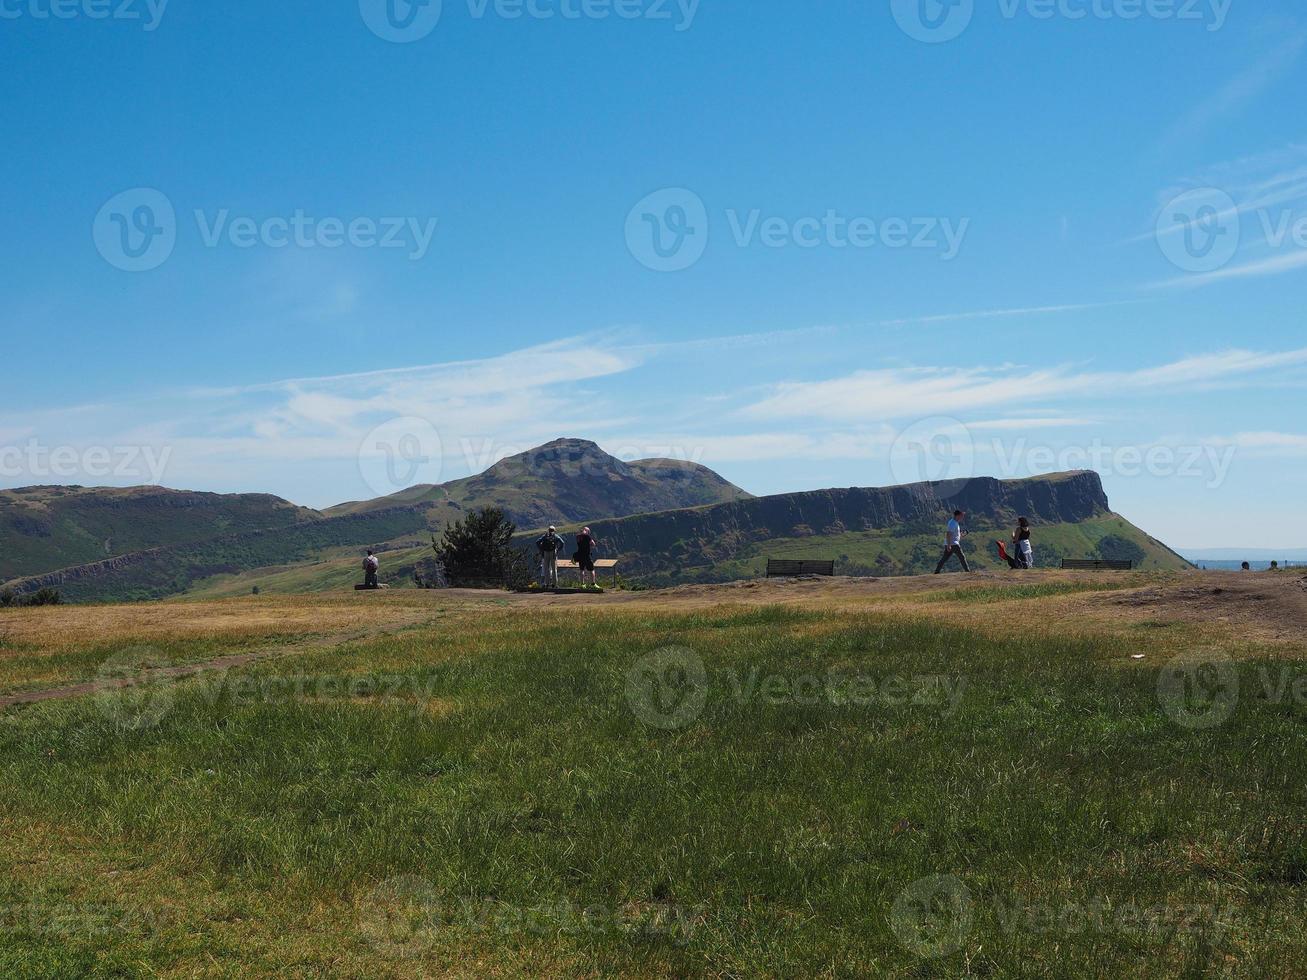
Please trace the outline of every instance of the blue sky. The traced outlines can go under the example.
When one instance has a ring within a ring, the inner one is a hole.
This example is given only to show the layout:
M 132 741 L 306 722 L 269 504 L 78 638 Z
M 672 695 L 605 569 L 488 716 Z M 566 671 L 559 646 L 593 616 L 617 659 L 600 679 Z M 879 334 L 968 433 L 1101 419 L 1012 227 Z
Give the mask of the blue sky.
M 415 8 L 400 0 L 206 4 L 183 0 L 0 0 L 0 44 L 9 83 L 1 108 L 0 318 L 7 366 L 0 416 L 0 485 L 152 483 L 217 491 L 270 491 L 315 507 L 393 490 L 405 479 L 452 479 L 558 435 L 592 438 L 618 455 L 692 457 L 757 494 L 977 474 L 1011 477 L 1086 464 L 1102 471 L 1114 508 L 1176 547 L 1307 547 L 1291 518 L 1307 474 L 1307 343 L 1302 307 L 1307 267 L 1307 136 L 1299 106 L 1307 83 L 1307 14 L 1292 0 L 838 0 L 801 6 L 767 0 L 456 0 Z

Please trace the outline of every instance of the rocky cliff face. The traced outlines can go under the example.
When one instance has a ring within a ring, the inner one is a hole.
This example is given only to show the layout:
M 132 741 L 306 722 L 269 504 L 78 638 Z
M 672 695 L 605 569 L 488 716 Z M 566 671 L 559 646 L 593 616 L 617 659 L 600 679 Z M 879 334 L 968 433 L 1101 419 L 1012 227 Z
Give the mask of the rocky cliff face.
M 1099 475 L 1089 471 L 1019 481 L 1001 481 L 990 478 L 974 478 L 959 489 L 954 484 L 917 484 L 900 487 L 837 489 L 765 497 L 667 513 L 649 514 L 613 521 L 591 522 L 607 556 L 621 555 L 624 570 L 637 574 L 680 562 L 706 563 L 736 556 L 750 545 L 775 538 L 792 538 L 901 527 L 941 532 L 953 509 L 965 510 L 973 522 L 1004 526 L 1025 515 L 1038 524 L 1076 523 L 1111 512 Z

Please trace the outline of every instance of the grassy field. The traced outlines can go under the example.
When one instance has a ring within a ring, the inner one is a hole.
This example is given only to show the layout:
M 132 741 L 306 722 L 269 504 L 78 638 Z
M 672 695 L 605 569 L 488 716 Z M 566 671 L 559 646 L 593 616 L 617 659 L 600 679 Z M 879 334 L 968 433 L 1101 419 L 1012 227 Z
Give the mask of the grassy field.
M 1292 976 L 1307 953 L 1302 891 L 1307 878 L 1307 791 L 1300 774 L 1307 743 L 1307 653 L 1296 621 L 1301 584 L 1286 577 L 1256 595 L 1240 579 L 1155 573 L 1119 577 L 1037 574 L 880 583 L 768 583 L 572 602 L 417 592 L 11 611 L 0 614 L 0 692 L 138 671 L 139 687 L 4 709 L 0 728 L 0 976 L 1084 976 Z M 145 669 L 256 649 L 263 659 L 180 681 Z M 1276 610 L 1267 626 L 1245 609 Z

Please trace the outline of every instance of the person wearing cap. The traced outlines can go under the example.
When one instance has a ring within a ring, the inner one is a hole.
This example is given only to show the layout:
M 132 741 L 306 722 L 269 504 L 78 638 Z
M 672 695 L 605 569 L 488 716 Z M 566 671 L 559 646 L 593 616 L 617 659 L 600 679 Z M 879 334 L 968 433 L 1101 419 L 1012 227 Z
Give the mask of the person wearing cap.
M 946 538 L 946 547 L 934 573 L 940 574 L 951 557 L 956 555 L 960 561 L 964 572 L 970 572 L 969 565 L 961 547 L 961 542 L 964 532 L 960 524 L 965 517 L 965 512 L 961 510 L 956 510 L 947 525 Z
M 537 541 L 537 549 L 541 557 L 542 573 L 542 587 L 558 589 L 558 555 L 564 544 L 558 534 L 555 526 L 550 525 L 546 534 Z
M 585 527 L 577 536 L 577 551 L 575 559 L 580 570 L 580 576 L 582 588 L 586 587 L 586 576 L 589 575 L 589 584 L 594 588 L 598 588 L 595 564 L 593 554 L 598 545 L 589 527 Z

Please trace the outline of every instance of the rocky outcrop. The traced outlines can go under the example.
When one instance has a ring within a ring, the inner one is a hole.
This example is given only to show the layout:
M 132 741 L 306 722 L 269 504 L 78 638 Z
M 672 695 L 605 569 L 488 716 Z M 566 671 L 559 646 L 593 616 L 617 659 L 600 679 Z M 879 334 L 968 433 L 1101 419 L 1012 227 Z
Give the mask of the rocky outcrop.
M 878 488 L 835 489 L 758 498 L 687 510 L 641 515 L 620 520 L 591 522 L 608 555 L 620 554 L 624 570 L 637 574 L 684 562 L 702 564 L 740 555 L 751 544 L 772 539 L 902 527 L 940 534 L 953 509 L 966 510 L 972 521 L 995 525 L 1013 523 L 1018 516 L 1026 516 L 1037 523 L 1076 523 L 1111 512 L 1099 475 L 1086 471 L 1018 481 L 1001 481 L 990 478 Z

